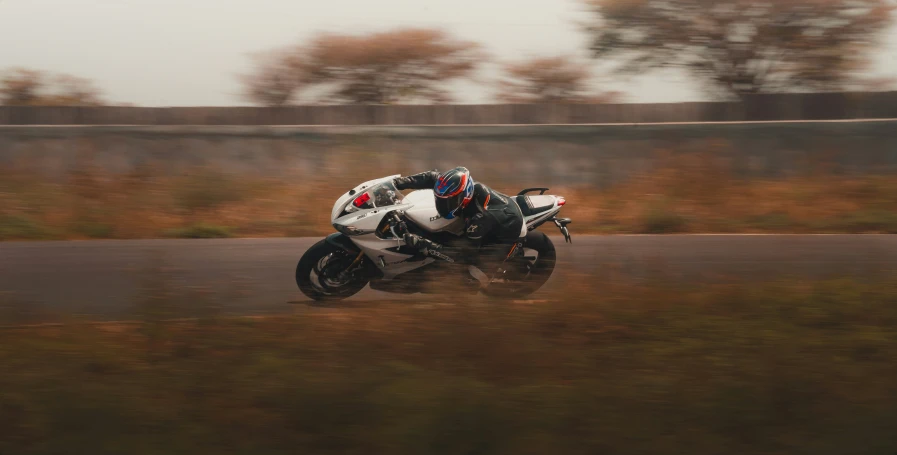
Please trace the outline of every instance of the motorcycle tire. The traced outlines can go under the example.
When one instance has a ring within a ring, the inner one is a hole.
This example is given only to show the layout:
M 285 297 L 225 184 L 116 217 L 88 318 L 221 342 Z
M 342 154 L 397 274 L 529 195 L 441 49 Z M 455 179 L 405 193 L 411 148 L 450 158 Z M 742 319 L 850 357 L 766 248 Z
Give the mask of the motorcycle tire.
M 355 256 L 325 241 L 321 240 L 306 251 L 298 263 L 296 268 L 295 277 L 297 285 L 302 293 L 313 300 L 328 302 L 343 300 L 358 293 L 367 285 L 369 280 L 359 273 L 351 275 L 349 281 L 341 282 L 333 280 L 332 276 L 349 267 L 355 261 Z M 320 277 L 324 274 L 323 281 Z
M 553 273 L 556 263 L 556 250 L 550 238 L 544 233 L 537 231 L 532 231 L 525 237 L 524 249 L 536 250 L 538 254 L 536 261 L 532 265 L 528 276 L 525 281 L 499 285 L 491 284 L 482 291 L 485 295 L 496 298 L 511 299 L 524 298 L 534 293 L 543 287 Z

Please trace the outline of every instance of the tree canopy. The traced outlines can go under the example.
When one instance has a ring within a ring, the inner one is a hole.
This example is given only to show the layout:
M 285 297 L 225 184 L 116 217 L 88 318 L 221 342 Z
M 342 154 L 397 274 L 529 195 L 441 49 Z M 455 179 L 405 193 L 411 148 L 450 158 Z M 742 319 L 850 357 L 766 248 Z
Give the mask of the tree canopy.
M 892 23 L 892 8 L 886 0 L 777 0 L 773 1 L 735 0 L 586 0 L 593 14 L 586 27 L 590 36 L 593 55 L 598 58 L 616 58 L 621 62 L 620 71 L 638 73 L 651 69 L 671 66 L 683 68 L 709 84 L 708 92 L 724 96 L 741 96 L 757 93 L 841 89 L 868 64 L 868 56 L 882 32 Z
M 79 106 L 91 106 L 100 105 L 104 102 L 99 91 L 90 80 L 83 78 L 65 74 L 53 74 L 25 68 L 17 68 L 5 73 L 0 79 L 0 104 L 7 105 L 34 106 L 68 105 Z
M 516 103 L 596 103 L 609 102 L 616 99 L 617 95 L 613 93 L 596 93 L 592 88 L 593 75 L 587 65 L 565 56 L 553 56 L 551 57 L 538 57 L 506 64 L 503 76 L 497 83 L 498 92 L 497 97 L 501 102 Z
M 404 102 L 450 102 L 450 93 L 446 86 L 448 82 L 470 76 L 484 56 L 476 43 L 455 39 L 445 32 L 432 29 L 407 28 L 364 35 L 332 34 L 317 35 L 309 44 L 294 47 L 265 57 L 254 73 L 244 78 L 247 97 L 260 104 L 277 105 L 287 103 L 297 94 L 317 93 L 317 99 L 330 103 L 385 104 Z

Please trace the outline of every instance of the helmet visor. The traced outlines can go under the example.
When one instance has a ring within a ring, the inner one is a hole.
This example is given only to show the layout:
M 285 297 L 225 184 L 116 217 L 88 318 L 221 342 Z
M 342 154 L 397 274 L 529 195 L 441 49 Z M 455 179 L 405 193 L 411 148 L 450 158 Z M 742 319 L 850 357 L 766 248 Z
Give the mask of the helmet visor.
M 436 209 L 440 216 L 446 219 L 451 219 L 455 217 L 455 212 L 460 206 L 464 198 L 464 193 L 462 192 L 457 195 L 445 198 L 441 197 L 436 197 L 435 200 Z

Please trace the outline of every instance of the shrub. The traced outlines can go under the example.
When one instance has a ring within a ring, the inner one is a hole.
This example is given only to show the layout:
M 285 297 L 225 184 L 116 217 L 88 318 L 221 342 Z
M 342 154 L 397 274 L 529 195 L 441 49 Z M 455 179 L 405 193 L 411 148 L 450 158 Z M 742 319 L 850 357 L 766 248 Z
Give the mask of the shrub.
M 199 223 L 182 228 L 171 230 L 167 232 L 167 236 L 177 238 L 199 239 L 222 238 L 227 238 L 232 236 L 232 229 L 228 227 L 208 224 L 203 223 Z

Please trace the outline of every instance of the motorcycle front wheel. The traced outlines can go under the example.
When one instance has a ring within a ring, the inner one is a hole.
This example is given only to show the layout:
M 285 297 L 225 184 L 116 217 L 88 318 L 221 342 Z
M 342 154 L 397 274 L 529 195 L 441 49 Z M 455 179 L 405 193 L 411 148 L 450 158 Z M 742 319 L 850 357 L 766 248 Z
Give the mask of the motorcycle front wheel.
M 357 261 L 358 257 L 325 241 L 321 240 L 306 251 L 297 265 L 295 277 L 297 285 L 303 294 L 316 301 L 339 301 L 355 295 L 367 285 L 369 280 L 363 275 L 363 269 Z

